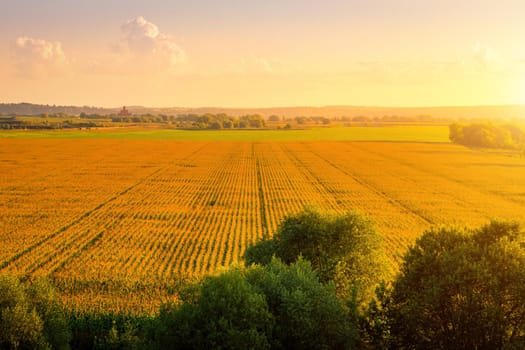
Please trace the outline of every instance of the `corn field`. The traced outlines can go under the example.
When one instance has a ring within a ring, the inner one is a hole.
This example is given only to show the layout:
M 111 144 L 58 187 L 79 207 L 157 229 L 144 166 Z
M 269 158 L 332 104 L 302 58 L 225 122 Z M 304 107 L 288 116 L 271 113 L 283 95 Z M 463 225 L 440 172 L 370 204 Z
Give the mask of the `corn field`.
M 185 281 L 242 261 L 244 250 L 259 239 L 273 235 L 283 217 L 310 205 L 335 212 L 358 211 L 370 217 L 383 237 L 385 250 L 394 270 L 406 248 L 427 228 L 433 225 L 477 226 L 494 218 L 524 222 L 525 207 L 525 160 L 509 153 L 472 150 L 451 144 L 374 142 L 269 142 L 128 140 L 36 139 L 32 140 L 0 139 L 0 271 L 25 276 L 49 276 L 61 292 L 64 303 L 73 308 L 84 310 L 99 309 L 120 311 L 151 312 L 162 302 L 174 298 L 178 286 Z

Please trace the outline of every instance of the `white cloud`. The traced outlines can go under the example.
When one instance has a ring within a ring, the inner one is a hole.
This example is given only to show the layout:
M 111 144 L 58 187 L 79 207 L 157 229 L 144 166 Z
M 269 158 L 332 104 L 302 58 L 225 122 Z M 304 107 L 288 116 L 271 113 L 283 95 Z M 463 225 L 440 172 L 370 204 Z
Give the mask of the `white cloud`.
M 160 32 L 158 26 L 148 21 L 141 16 L 125 22 L 121 27 L 122 37 L 120 47 L 124 53 L 130 54 L 137 64 L 148 64 L 150 68 L 165 69 L 186 61 L 186 55 L 183 49 L 178 46 L 173 37 Z
M 12 55 L 18 74 L 27 77 L 39 77 L 63 73 L 68 65 L 68 61 L 65 55 L 60 42 L 54 42 L 22 36 L 17 38 L 12 47 L 13 49 Z
M 475 66 L 479 70 L 489 70 L 487 71 L 497 70 L 501 69 L 505 63 L 503 59 L 495 50 L 488 46 L 477 43 L 472 50 L 472 54 L 471 61 Z

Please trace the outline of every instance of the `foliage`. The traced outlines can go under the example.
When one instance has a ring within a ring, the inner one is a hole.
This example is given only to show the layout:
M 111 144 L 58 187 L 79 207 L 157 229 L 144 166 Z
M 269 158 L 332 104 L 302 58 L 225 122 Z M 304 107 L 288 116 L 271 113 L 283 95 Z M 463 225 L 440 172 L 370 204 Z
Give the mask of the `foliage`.
M 71 336 L 66 318 L 55 297 L 53 290 L 47 281 L 41 280 L 27 286 L 21 283 L 18 278 L 8 275 L 0 275 L 0 348 L 14 349 L 21 348 L 46 349 L 69 349 L 69 341 Z
M 495 221 L 478 229 L 432 229 L 424 233 L 405 255 L 399 274 L 390 285 L 381 282 L 376 289 L 376 298 L 361 308 L 346 295 L 344 300 L 337 295 L 335 282 L 320 279 L 319 272 L 332 276 L 326 267 L 328 260 L 317 255 L 316 267 L 302 255 L 302 247 L 297 258 L 287 264 L 274 256 L 263 264 L 232 268 L 185 286 L 179 293 L 179 304 L 163 304 L 156 316 L 104 313 L 64 313 L 49 282 L 45 280 L 23 283 L 16 277 L 0 274 L 0 349 L 96 349 L 156 349 L 161 348 L 200 349 L 447 349 L 521 349 L 525 347 L 525 237 L 518 224 Z M 305 253 L 322 252 L 322 241 L 334 236 L 322 231 L 330 229 L 339 232 L 367 232 L 368 222 L 356 214 L 328 215 L 308 209 L 287 219 L 281 224 L 280 239 L 299 245 L 297 236 L 290 234 L 295 229 L 304 234 L 306 226 L 318 233 L 316 238 L 312 230 L 307 237 L 318 245 L 306 245 Z M 277 239 L 265 242 L 261 250 L 253 250 L 252 259 L 267 259 L 269 250 L 283 247 Z M 358 244 L 351 249 L 367 249 Z M 352 289 L 354 301 L 359 291 Z
M 294 119 L 296 123 L 300 125 L 303 124 L 310 123 L 321 124 L 326 125 L 331 123 L 331 119 L 324 117 L 317 116 L 319 117 L 308 117 L 302 116 L 300 117 L 295 117 Z
M 192 285 L 181 297 L 183 302 L 179 305 L 164 305 L 159 316 L 160 325 L 157 337 L 161 348 L 191 348 L 195 349 L 214 348 L 243 349 L 247 348 L 262 349 L 272 348 L 307 349 L 312 348 L 321 349 L 344 348 L 352 341 L 351 334 L 342 304 L 336 297 L 334 286 L 321 284 L 308 262 L 301 260 L 289 266 L 274 258 L 266 267 L 255 266 L 245 269 L 234 268 L 215 276 L 206 277 L 200 284 Z
M 391 287 L 384 282 L 381 282 L 376 289 L 376 298 L 371 300 L 364 311 L 360 314 L 357 317 L 359 323 L 361 347 L 363 349 L 395 349 L 392 345 L 392 337 L 390 323 L 391 291 L 392 291 Z
M 281 224 L 277 232 L 271 240 L 262 241 L 247 249 L 245 256 L 247 266 L 253 263 L 263 264 L 267 263 L 273 254 L 288 264 L 294 262 L 301 256 L 310 261 L 322 282 L 334 281 L 339 295 L 349 298 L 356 293 L 359 298 L 369 299 L 376 285 L 382 278 L 385 265 L 381 242 L 381 238 L 374 229 L 371 222 L 361 215 L 354 213 L 349 213 L 342 215 L 324 214 L 314 209 L 306 208 L 300 213 L 286 217 Z
M 427 348 L 440 349 L 493 349 L 524 348 L 525 341 L 525 255 L 522 241 L 523 237 L 517 224 L 494 222 L 475 231 L 447 229 L 436 229 L 426 232 L 407 253 L 398 278 L 394 281 L 389 312 L 394 348 L 417 349 Z
M 266 239 L 262 240 L 251 246 L 246 249 L 244 256 L 246 265 L 248 266 L 254 263 L 259 264 L 266 265 L 270 263 L 277 252 L 279 243 L 275 238 L 271 239 Z
M 44 322 L 43 334 L 54 349 L 62 349 L 67 348 L 66 344 L 68 344 L 71 338 L 71 333 L 66 315 L 61 305 L 53 287 L 47 279 L 41 279 L 35 281 L 28 286 L 27 293 L 34 306 Z
M 274 258 L 265 266 L 254 266 L 246 271 L 246 277 L 250 284 L 254 285 L 265 297 L 270 311 L 274 319 L 273 331 L 270 339 L 272 348 L 295 349 L 342 349 L 347 348 L 357 342 L 357 334 L 356 325 L 352 325 L 347 317 L 341 301 L 337 299 L 334 284 L 321 284 L 309 261 L 300 258 L 289 266 Z
M 525 143 L 525 132 L 519 127 L 515 125 L 496 125 L 489 123 L 478 123 L 467 125 L 455 123 L 449 126 L 449 137 L 452 142 L 469 146 L 492 148 L 499 148 L 514 149 L 522 147 Z
M 129 313 L 97 312 L 82 312 L 74 311 L 69 313 L 69 323 L 71 327 L 73 336 L 71 343 L 72 348 L 77 349 L 154 349 L 156 348 L 151 344 L 158 325 L 156 318 L 148 315 L 136 315 Z
M 272 317 L 268 309 L 264 296 L 256 291 L 254 287 L 248 283 L 242 271 L 238 269 L 232 269 L 217 276 L 208 276 L 198 285 L 193 285 L 187 293 L 182 295 L 182 304 L 177 306 L 165 305 L 161 310 L 160 316 L 161 325 L 158 337 L 161 348 L 171 348 L 175 345 L 180 348 L 189 349 L 245 349 L 249 348 L 264 349 L 270 348 L 268 336 L 272 325 Z
M 223 113 L 211 114 L 213 113 L 199 114 L 181 114 L 176 116 L 172 115 L 138 115 L 122 117 L 123 116 L 112 116 L 111 121 L 115 123 L 153 123 L 168 124 L 174 127 L 188 129 L 220 129 L 261 128 L 267 126 L 263 116 L 256 114 L 250 115 L 246 115 L 239 117 L 227 115 Z

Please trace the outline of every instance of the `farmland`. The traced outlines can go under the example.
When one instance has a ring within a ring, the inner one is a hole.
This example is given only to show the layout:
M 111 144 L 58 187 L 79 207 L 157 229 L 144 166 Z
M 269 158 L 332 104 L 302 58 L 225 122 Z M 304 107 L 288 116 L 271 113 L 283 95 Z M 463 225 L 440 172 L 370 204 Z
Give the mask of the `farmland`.
M 61 292 L 65 305 L 80 309 L 131 310 L 135 312 L 151 312 L 162 302 L 174 297 L 174 291 L 180 282 L 241 261 L 244 249 L 259 238 L 273 233 L 284 216 L 309 205 L 337 212 L 357 210 L 371 217 L 382 236 L 393 271 L 407 247 L 427 228 L 433 225 L 477 226 L 493 218 L 522 221 L 525 207 L 525 160 L 511 153 L 475 150 L 446 143 L 289 140 L 265 141 L 261 139 L 236 141 L 205 139 L 187 141 L 167 138 L 125 137 L 44 137 L 30 138 L 8 137 L 0 141 L 0 271 L 23 275 L 49 275 Z
M 183 130 L 135 127 L 126 128 L 122 127 L 116 128 L 106 128 L 87 130 L 72 130 L 16 131 L 0 132 L 0 138 L 16 138 L 29 139 L 35 138 L 68 139 L 72 138 L 99 139 L 142 139 L 200 141 L 332 141 L 402 141 L 425 142 L 448 142 L 448 127 L 444 125 L 418 125 L 412 126 L 352 127 L 334 127 L 288 130 L 271 130 L 267 129 L 253 130 Z

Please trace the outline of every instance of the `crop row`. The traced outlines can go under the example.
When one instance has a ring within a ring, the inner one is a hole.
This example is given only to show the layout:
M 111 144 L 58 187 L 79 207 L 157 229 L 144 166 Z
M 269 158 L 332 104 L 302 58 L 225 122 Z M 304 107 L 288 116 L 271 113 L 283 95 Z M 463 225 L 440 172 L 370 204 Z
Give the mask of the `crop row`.
M 4 148 L 0 156 L 7 181 L 0 183 L 1 229 L 0 242 L 4 248 L 0 256 L 0 270 L 22 274 L 49 275 L 65 293 L 65 303 L 82 308 L 107 308 L 109 301 L 116 298 L 114 309 L 153 310 L 160 301 L 171 298 L 174 293 L 169 286 L 241 261 L 245 249 L 260 238 L 272 236 L 285 216 L 309 205 L 337 212 L 357 210 L 371 217 L 384 238 L 385 248 L 395 270 L 399 257 L 425 228 L 441 224 L 477 225 L 493 217 L 521 220 L 525 203 L 522 190 L 525 186 L 524 161 L 501 154 L 488 154 L 452 145 L 330 142 L 217 142 L 125 141 L 96 140 L 33 140 L 35 148 L 31 151 L 24 150 L 20 159 L 13 155 L 19 145 L 2 139 Z

